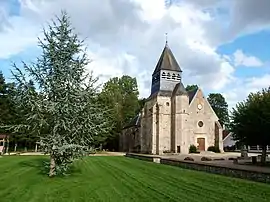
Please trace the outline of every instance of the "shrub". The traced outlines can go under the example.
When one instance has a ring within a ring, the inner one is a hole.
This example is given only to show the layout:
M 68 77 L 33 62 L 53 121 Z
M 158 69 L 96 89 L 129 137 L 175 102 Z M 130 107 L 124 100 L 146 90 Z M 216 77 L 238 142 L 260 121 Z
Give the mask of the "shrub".
M 197 153 L 197 147 L 194 145 L 190 145 L 189 149 L 189 153 Z
M 187 157 L 183 160 L 188 161 L 194 161 L 194 159 L 190 157 Z
M 214 146 L 209 146 L 211 147 L 208 147 L 207 151 L 211 151 L 216 153 L 220 153 L 220 149 L 218 147 Z
M 203 157 L 202 156 L 201 161 L 212 161 L 212 159 L 208 157 Z

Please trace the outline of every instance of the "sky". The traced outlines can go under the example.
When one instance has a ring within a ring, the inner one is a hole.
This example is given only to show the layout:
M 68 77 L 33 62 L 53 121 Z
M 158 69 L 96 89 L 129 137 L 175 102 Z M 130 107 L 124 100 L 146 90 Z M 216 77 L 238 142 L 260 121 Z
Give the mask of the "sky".
M 165 33 L 168 33 L 168 44 L 183 71 L 182 81 L 184 85 L 197 84 L 203 91 L 206 96 L 210 93 L 221 93 L 226 98 L 230 109 L 238 102 L 244 100 L 250 92 L 254 92 L 269 86 L 270 80 L 270 0 L 147 0 L 76 0 L 0 0 L 0 69 L 8 81 L 10 81 L 13 61 L 20 67 L 22 60 L 30 64 L 39 56 L 40 50 L 37 46 L 37 38 L 42 36 L 42 31 L 55 16 L 60 14 L 62 10 L 66 10 L 70 16 L 71 21 L 76 33 L 85 41 L 87 52 L 92 61 L 86 68 L 100 78 L 101 83 L 106 82 L 110 77 L 119 76 L 126 74 L 137 78 L 140 93 L 140 97 L 148 97 L 151 89 L 151 76 L 157 62 L 165 44 Z

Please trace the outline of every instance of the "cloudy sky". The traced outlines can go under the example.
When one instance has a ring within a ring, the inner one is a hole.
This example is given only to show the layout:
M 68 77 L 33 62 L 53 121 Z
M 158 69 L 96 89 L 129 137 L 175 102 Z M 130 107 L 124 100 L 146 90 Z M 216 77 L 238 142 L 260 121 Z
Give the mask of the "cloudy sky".
M 0 0 L 0 68 L 8 80 L 11 76 L 10 72 L 11 62 L 19 63 L 22 59 L 26 62 L 34 61 L 39 52 L 37 45 L 37 37 L 42 35 L 42 28 L 64 9 L 70 14 L 71 20 L 76 31 L 82 38 L 86 38 L 89 56 L 93 61 L 89 66 L 89 70 L 93 70 L 96 75 L 100 76 L 100 82 L 104 81 L 113 76 L 119 76 L 126 74 L 137 77 L 141 97 L 148 97 L 150 90 L 151 76 L 165 43 L 165 33 L 168 33 L 168 42 L 183 71 L 183 84 L 197 84 L 202 88 L 206 95 L 210 92 L 219 92 L 223 94 L 231 107 L 246 97 L 248 93 L 268 86 L 270 82 L 270 0 L 162 0 L 16 0 Z

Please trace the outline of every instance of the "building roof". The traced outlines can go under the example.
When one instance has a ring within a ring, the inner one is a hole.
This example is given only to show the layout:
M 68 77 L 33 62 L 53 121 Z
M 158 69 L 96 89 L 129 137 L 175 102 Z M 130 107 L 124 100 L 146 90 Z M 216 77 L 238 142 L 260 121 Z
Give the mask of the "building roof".
M 173 94 L 173 92 L 169 91 L 161 90 L 155 93 L 150 95 L 146 100 L 146 101 L 150 99 L 151 99 L 156 96 L 164 96 L 171 97 Z M 198 90 L 198 88 L 190 91 L 186 91 L 187 95 L 188 93 L 189 99 L 189 104 L 190 104 L 196 94 Z M 175 87 L 176 92 L 181 93 L 179 94 L 178 95 L 182 94 L 186 94 L 184 92 L 185 90 L 184 85 L 181 83 L 179 84 L 178 83 Z M 178 84 L 179 86 L 177 87 Z
M 153 75 L 161 70 L 168 70 L 173 71 L 182 72 L 182 71 L 173 54 L 167 43 L 166 44 L 162 52 L 157 64 L 153 73 Z
M 190 104 L 193 99 L 195 95 L 198 90 L 198 88 L 195 89 L 190 91 L 187 91 L 189 98 L 189 102 Z
M 188 95 L 188 94 L 183 84 L 182 83 L 182 82 L 178 83 L 177 83 L 172 93 L 172 95 Z
M 230 135 L 231 132 L 227 130 L 223 130 L 222 134 L 223 136 L 223 140 L 229 135 Z
M 4 139 L 5 138 L 9 136 L 6 134 L 0 134 L 0 139 Z
M 141 117 L 141 113 L 138 113 L 129 123 L 125 125 L 123 129 L 128 128 L 133 126 L 137 126 L 140 127 Z

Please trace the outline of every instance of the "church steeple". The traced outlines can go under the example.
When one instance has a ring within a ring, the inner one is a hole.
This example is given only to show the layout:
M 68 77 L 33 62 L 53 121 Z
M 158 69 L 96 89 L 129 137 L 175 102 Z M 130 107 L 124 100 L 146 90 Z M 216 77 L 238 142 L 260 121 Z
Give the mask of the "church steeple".
M 168 92 L 172 92 L 177 83 L 181 83 L 181 75 L 182 71 L 171 50 L 168 45 L 168 42 L 166 37 L 166 41 L 165 46 L 161 54 L 157 64 L 152 75 L 152 82 L 151 95 L 157 92 L 164 91 Z
M 166 70 L 173 71 L 182 72 L 182 71 L 173 54 L 170 48 L 169 48 L 167 40 L 166 41 L 165 46 L 162 52 L 158 62 L 154 71 L 152 75 L 153 75 L 159 71 L 162 70 Z

